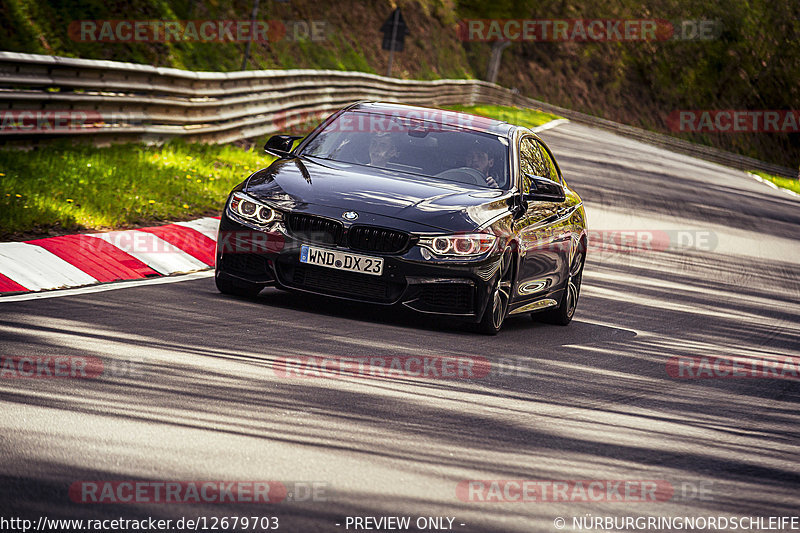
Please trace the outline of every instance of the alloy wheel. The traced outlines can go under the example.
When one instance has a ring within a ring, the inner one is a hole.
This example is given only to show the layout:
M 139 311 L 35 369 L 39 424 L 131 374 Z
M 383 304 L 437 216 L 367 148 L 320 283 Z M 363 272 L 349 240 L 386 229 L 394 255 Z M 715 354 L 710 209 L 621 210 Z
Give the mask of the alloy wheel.
M 571 318 L 574 313 L 577 306 L 582 278 L 583 258 L 582 246 L 578 243 L 573 245 L 571 253 L 569 276 L 566 295 L 567 317 Z

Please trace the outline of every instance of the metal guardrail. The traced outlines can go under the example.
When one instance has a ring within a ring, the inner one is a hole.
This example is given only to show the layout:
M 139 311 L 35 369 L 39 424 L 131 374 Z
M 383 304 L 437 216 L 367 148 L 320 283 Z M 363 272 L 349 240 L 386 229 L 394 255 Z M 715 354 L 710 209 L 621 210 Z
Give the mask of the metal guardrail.
M 292 127 L 329 113 L 355 100 L 367 99 L 434 106 L 483 103 L 533 108 L 563 116 L 577 122 L 613 131 L 639 140 L 741 169 L 758 170 L 795 178 L 798 171 L 569 110 L 524 97 L 498 85 L 476 80 L 444 80 L 428 81 L 404 80 L 357 72 L 321 70 L 277 70 L 229 72 L 197 72 L 129 63 L 4 52 L 0 52 L 0 104 L 6 115 L 26 112 L 42 119 L 35 127 L 10 127 L 4 122 L 0 135 L 4 141 L 29 146 L 54 137 L 69 135 L 89 136 L 97 145 L 129 141 L 158 143 L 177 136 L 199 141 L 218 143 L 256 137 Z M 60 127 L 47 112 L 60 112 L 82 117 Z

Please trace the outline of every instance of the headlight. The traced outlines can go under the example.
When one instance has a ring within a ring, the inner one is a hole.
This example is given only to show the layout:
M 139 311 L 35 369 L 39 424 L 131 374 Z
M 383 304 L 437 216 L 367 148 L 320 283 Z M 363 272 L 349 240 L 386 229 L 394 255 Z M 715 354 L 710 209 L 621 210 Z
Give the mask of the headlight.
M 247 221 L 261 226 L 265 226 L 273 223 L 282 221 L 282 216 L 281 212 L 250 197 L 240 192 L 235 192 L 231 197 L 229 205 L 229 210 L 235 215 Z
M 475 257 L 486 253 L 492 249 L 496 240 L 496 236 L 489 233 L 474 233 L 472 234 L 447 235 L 426 237 L 420 238 L 419 245 L 433 252 L 435 255 L 447 257 Z

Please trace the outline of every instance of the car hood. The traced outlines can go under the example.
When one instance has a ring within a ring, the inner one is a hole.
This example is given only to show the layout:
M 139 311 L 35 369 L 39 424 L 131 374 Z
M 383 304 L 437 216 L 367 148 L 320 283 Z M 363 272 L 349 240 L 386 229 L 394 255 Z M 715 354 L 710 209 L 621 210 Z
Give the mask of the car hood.
M 391 170 L 374 169 L 368 166 L 304 158 L 279 159 L 269 167 L 253 174 L 245 184 L 244 191 L 258 200 L 274 202 L 278 207 L 311 211 L 315 205 L 393 218 L 447 231 L 469 231 L 482 226 L 502 214 L 508 212 L 508 192 L 477 187 Z

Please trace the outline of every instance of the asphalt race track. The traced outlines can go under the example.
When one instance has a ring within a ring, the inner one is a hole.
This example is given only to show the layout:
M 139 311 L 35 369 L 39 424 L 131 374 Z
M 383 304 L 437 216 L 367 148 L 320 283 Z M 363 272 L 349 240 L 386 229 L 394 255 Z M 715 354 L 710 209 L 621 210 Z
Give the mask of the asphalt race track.
M 107 371 L 95 379 L 0 379 L 0 507 L 4 516 L 89 519 L 278 516 L 281 532 L 348 531 L 346 517 L 397 516 L 454 518 L 453 531 L 553 532 L 559 516 L 573 532 L 573 517 L 602 516 L 733 517 L 795 516 L 800 505 L 800 380 L 793 378 L 676 379 L 668 373 L 670 359 L 698 357 L 760 360 L 800 356 L 800 199 L 755 181 L 740 172 L 571 123 L 541 133 L 558 158 L 567 180 L 585 199 L 592 236 L 577 316 L 568 328 L 539 324 L 524 316 L 510 318 L 497 338 L 476 335 L 459 326 L 403 313 L 266 290 L 254 301 L 218 295 L 211 277 L 166 284 L 124 285 L 118 290 L 21 301 L 0 301 L 0 353 L 6 356 L 89 356 L 101 359 Z M 290 493 L 278 503 L 76 503 L 68 490 L 78 481 L 281 481 Z M 285 377 L 285 358 L 298 356 L 445 356 L 486 358 L 493 371 L 479 379 L 343 376 Z M 653 499 L 543 495 L 540 501 L 477 501 L 456 490 L 466 480 L 574 480 L 652 481 L 671 490 Z M 610 230 L 629 230 L 668 237 L 668 245 L 619 249 Z

